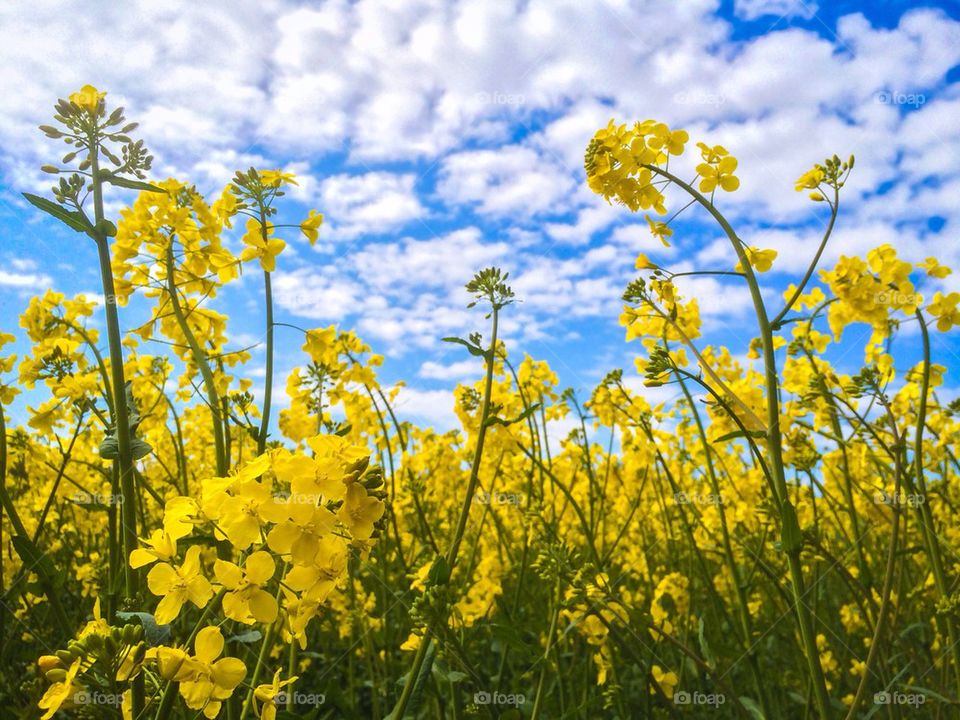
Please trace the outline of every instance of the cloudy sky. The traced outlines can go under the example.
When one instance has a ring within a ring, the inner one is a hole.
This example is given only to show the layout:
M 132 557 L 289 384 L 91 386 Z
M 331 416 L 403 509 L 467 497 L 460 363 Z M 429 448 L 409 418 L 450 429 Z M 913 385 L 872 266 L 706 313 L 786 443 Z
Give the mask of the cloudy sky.
M 508 311 L 505 329 L 510 351 L 548 360 L 566 385 L 585 393 L 612 367 L 631 369 L 637 346 L 626 345 L 617 318 L 638 251 L 675 269 L 728 269 L 735 263 L 724 239 L 697 213 L 683 215 L 669 250 L 650 237 L 642 217 L 608 205 L 585 187 L 581 158 L 592 133 L 614 116 L 625 122 L 651 117 L 688 129 L 692 139 L 725 144 L 740 160 L 741 190 L 719 201 L 748 244 L 779 250 L 774 270 L 763 277 L 772 299 L 804 270 L 825 222 L 824 208 L 793 191 L 792 180 L 828 155 L 856 153 L 857 164 L 825 263 L 888 242 L 914 262 L 933 254 L 960 271 L 960 4 L 954 2 L 767 0 L 360 0 L 356 2 L 36 2 L 0 5 L 0 213 L 0 329 L 11 332 L 30 295 L 49 287 L 68 294 L 99 290 L 93 243 L 46 220 L 19 198 L 22 191 L 47 192 L 50 180 L 36 169 L 61 151 L 34 128 L 48 121 L 52 103 L 88 82 L 108 91 L 108 102 L 123 105 L 156 158 L 154 179 L 176 176 L 214 195 L 240 167 L 280 167 L 297 173 L 301 185 L 282 208 L 295 221 L 315 206 L 328 218 L 315 249 L 294 235 L 274 277 L 281 320 L 312 328 L 336 323 L 353 328 L 386 358 L 385 380 L 406 379 L 403 413 L 443 425 L 451 422 L 450 386 L 476 376 L 480 367 L 439 338 L 483 328 L 482 313 L 467 311 L 463 285 L 477 269 L 494 263 L 509 271 L 521 303 Z M 684 287 L 699 297 L 711 340 L 729 343 L 734 354 L 744 353 L 753 315 L 745 287 L 702 278 Z M 237 346 L 257 342 L 263 333 L 259 273 L 251 272 L 213 306 L 230 315 Z M 958 387 L 960 344 L 934 337 L 936 358 L 950 369 L 947 385 Z M 300 361 L 300 338 L 282 329 L 277 381 Z M 896 351 L 904 362 L 916 360 L 909 330 Z M 960 273 L 921 290 L 960 289 Z M 857 327 L 844 339 L 854 349 L 867 331 Z M 860 356 L 856 349 L 838 360 L 855 370 Z M 262 351 L 255 351 L 252 374 L 262 373 Z

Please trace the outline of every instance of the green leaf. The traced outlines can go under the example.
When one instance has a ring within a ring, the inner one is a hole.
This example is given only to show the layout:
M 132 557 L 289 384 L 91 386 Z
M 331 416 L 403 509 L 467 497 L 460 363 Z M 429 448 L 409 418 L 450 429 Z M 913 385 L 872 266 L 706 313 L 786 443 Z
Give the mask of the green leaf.
M 445 556 L 438 555 L 428 572 L 427 581 L 429 585 L 433 586 L 444 585 L 449 581 L 450 575 L 450 569 Z
M 98 452 L 101 458 L 109 460 L 115 460 L 119 458 L 119 445 L 116 437 L 108 434 L 99 445 Z
M 932 698 L 946 705 L 950 705 L 954 704 L 954 701 L 936 692 L 925 687 L 907 684 L 902 687 L 906 691 L 914 691 L 927 697 Z
M 739 701 L 755 720 L 766 720 L 766 718 L 757 702 L 751 698 L 746 696 L 740 696 Z
M 45 198 L 29 193 L 23 193 L 23 195 L 31 204 L 59 220 L 75 231 L 90 234 L 92 229 L 82 214 L 76 211 L 69 211 L 59 204 Z
M 716 661 L 714 656 L 705 637 L 704 632 L 705 625 L 702 616 L 698 623 L 698 639 L 701 652 L 706 663 L 711 669 L 716 668 Z
M 442 339 L 445 342 L 455 343 L 460 344 L 466 347 L 472 355 L 486 359 L 488 354 L 485 350 L 461 338 L 455 337 L 446 337 Z
M 140 438 L 135 437 L 131 439 L 131 458 L 135 460 L 139 459 L 153 452 L 152 446 L 148 443 Z
M 511 419 L 505 419 L 498 417 L 491 417 L 487 419 L 486 424 L 489 427 L 496 425 L 510 426 L 511 425 L 525 420 L 540 407 L 540 403 L 536 403 L 530 406 L 519 415 Z
M 226 642 L 237 642 L 247 644 L 253 643 L 259 641 L 262 636 L 261 632 L 257 630 L 251 630 L 246 632 L 234 635 L 226 639 Z
M 25 570 L 35 570 L 40 577 L 57 584 L 59 576 L 49 556 L 45 553 L 41 552 L 29 538 L 19 535 L 13 535 L 11 540 L 18 554 L 22 560 Z
M 104 218 L 99 221 L 96 225 L 97 232 L 104 237 L 115 237 L 117 233 L 117 226 L 111 221 Z
M 737 430 L 723 435 L 715 439 L 713 442 L 717 443 L 738 438 L 749 437 L 756 439 L 764 439 L 768 436 L 766 432 L 757 430 L 753 431 L 747 431 Z
M 135 619 L 139 620 L 144 629 L 144 637 L 149 646 L 157 646 L 169 642 L 171 636 L 170 625 L 159 625 L 152 614 L 141 612 L 129 612 L 117 611 L 116 616 L 122 620 L 130 620 Z
M 123 188 L 152 192 L 165 193 L 167 191 L 152 184 L 127 178 L 110 173 L 109 174 L 101 173 L 101 179 L 115 186 Z

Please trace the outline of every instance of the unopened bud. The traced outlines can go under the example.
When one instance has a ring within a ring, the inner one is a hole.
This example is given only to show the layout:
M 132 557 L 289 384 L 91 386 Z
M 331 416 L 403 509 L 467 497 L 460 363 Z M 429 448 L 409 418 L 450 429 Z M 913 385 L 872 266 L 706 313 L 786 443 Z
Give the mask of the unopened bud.
M 52 683 L 63 682 L 66 678 L 67 673 L 65 669 L 59 668 L 55 668 L 57 669 L 52 669 L 46 672 L 45 676 L 48 681 Z
M 58 655 L 42 655 L 38 660 L 38 666 L 41 671 L 45 673 L 53 669 L 62 668 L 61 658 L 59 657 L 59 653 L 64 651 L 58 651 Z

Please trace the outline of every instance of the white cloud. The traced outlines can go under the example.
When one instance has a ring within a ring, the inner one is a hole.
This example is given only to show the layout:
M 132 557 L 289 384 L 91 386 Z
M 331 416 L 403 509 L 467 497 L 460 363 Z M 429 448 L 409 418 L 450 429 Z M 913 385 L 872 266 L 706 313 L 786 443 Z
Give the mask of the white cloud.
M 509 146 L 500 149 L 471 151 L 449 155 L 443 163 L 437 192 L 449 203 L 474 205 L 480 213 L 497 216 L 512 215 L 529 216 L 543 213 L 556 214 L 564 197 L 574 188 L 573 180 L 565 169 L 557 165 L 550 157 L 546 157 L 527 147 Z
M 593 132 L 612 116 L 624 121 L 656 117 L 688 128 L 692 139 L 724 144 L 740 159 L 741 192 L 716 198 L 748 244 L 778 249 L 775 272 L 762 278 L 771 293 L 805 268 L 822 226 L 825 208 L 792 191 L 794 178 L 827 155 L 857 153 L 857 166 L 844 192 L 841 218 L 822 264 L 887 241 L 912 260 L 932 255 L 960 265 L 957 156 L 960 152 L 960 84 L 944 85 L 945 74 L 960 61 L 960 23 L 931 8 L 908 11 L 891 28 L 880 28 L 854 13 L 816 32 L 776 21 L 782 16 L 811 18 L 813 0 L 739 0 L 734 8 L 741 18 L 770 18 L 771 32 L 736 41 L 715 0 L 658 3 L 564 0 L 378 2 L 334 0 L 313 7 L 283 0 L 244 5 L 178 0 L 131 9 L 123 4 L 93 3 L 82 12 L 64 12 L 61 2 L 39 1 L 0 6 L 0 92 L 17 100 L 0 106 L 0 172 L 9 187 L 45 192 L 50 180 L 35 169 L 57 150 L 37 132 L 55 98 L 93 81 L 123 105 L 156 156 L 156 174 L 188 178 L 205 191 L 219 190 L 236 169 L 252 165 L 294 169 L 303 181 L 286 199 L 317 207 L 326 217 L 323 239 L 349 241 L 284 255 L 274 283 L 280 308 L 298 317 L 350 325 L 392 353 L 438 350 L 441 335 L 467 333 L 482 324 L 461 287 L 477 269 L 495 263 L 509 270 L 520 300 L 503 319 L 510 340 L 531 341 L 587 334 L 616 321 L 620 294 L 639 251 L 674 269 L 733 264 L 727 244 L 697 222 L 707 217 L 696 207 L 680 218 L 671 249 L 651 237 L 642 218 L 592 195 L 583 183 L 582 152 Z M 683 281 L 683 290 L 701 294 L 701 311 L 718 320 L 749 310 L 740 286 L 700 278 Z M 49 284 L 41 266 L 7 266 L 0 284 L 23 289 L 26 275 Z M 687 175 L 699 157 L 693 144 L 673 167 Z M 445 370 L 419 362 L 424 378 L 437 379 Z M 478 214 L 477 227 L 463 227 L 465 208 Z M 939 232 L 926 227 L 933 215 L 945 220 Z
M 816 0 L 734 0 L 734 10 L 736 15 L 746 20 L 752 20 L 766 16 L 775 16 L 782 18 L 802 17 L 808 19 L 813 18 L 819 8 Z
M 22 289 L 29 289 L 38 291 L 51 286 L 52 282 L 51 278 L 44 274 L 12 272 L 0 269 L 0 286 Z
M 321 183 L 318 201 L 329 219 L 331 228 L 326 234 L 350 239 L 362 234 L 380 233 L 393 228 L 400 227 L 417 218 L 423 218 L 426 213 L 415 192 L 416 175 L 410 173 L 398 174 L 386 172 L 368 172 L 356 175 L 341 174 L 327 178 Z
M 393 405 L 398 417 L 433 426 L 438 432 L 460 427 L 454 409 L 454 397 L 450 389 L 434 390 L 424 390 L 405 386 L 400 388 Z
M 418 376 L 426 379 L 447 380 L 455 380 L 459 381 L 479 377 L 483 370 L 482 361 L 471 359 L 467 359 L 446 365 L 432 361 L 427 361 L 422 364 L 418 372 Z

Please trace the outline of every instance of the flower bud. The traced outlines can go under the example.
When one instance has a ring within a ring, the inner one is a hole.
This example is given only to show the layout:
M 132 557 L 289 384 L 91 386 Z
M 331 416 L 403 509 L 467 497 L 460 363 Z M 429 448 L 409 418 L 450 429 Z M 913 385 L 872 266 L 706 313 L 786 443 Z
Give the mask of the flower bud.
M 42 655 L 38 660 L 38 666 L 41 671 L 45 673 L 53 669 L 62 668 L 61 658 L 59 657 L 59 653 L 64 651 L 58 651 L 58 655 Z
M 63 682 L 66 678 L 67 673 L 65 669 L 59 668 L 55 668 L 57 669 L 52 669 L 46 672 L 45 676 L 48 681 L 52 683 Z
M 43 164 L 40 169 L 44 172 L 51 174 L 59 174 L 61 170 L 57 167 L 49 164 Z
M 85 645 L 79 642 L 75 641 L 70 641 L 67 646 L 67 650 L 72 654 L 74 658 L 84 656 L 86 653 L 86 649 Z
M 122 639 L 125 644 L 131 645 L 137 640 L 136 633 L 136 626 L 132 624 L 126 624 L 122 630 Z

